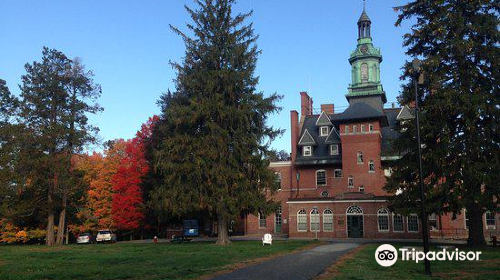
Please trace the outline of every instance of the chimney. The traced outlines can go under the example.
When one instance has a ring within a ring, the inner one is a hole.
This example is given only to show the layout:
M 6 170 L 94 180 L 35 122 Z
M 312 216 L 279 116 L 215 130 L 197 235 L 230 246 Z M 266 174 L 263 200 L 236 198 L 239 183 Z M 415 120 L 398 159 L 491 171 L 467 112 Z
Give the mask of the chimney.
M 297 147 L 299 139 L 299 129 L 298 116 L 298 112 L 294 110 L 292 110 L 291 112 L 290 110 L 291 126 L 291 157 L 292 163 L 295 162 L 296 157 L 297 153 Z
M 307 92 L 300 92 L 301 98 L 301 117 L 303 117 L 311 115 L 313 112 L 313 101 L 310 97 Z
M 322 113 L 323 111 L 327 114 L 334 114 L 334 104 L 321 104 L 321 109 Z

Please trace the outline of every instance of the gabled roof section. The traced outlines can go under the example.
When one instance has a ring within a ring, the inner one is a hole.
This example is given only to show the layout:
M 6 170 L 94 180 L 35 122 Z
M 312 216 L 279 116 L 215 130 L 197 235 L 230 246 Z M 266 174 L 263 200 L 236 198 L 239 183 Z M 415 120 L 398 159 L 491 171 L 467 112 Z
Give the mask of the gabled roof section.
M 412 110 L 406 105 L 402 107 L 396 118 L 397 121 L 402 121 L 407 120 L 415 118 L 414 117 Z
M 340 136 L 336 128 L 334 127 L 332 127 L 330 133 L 326 139 L 325 142 L 325 144 L 331 144 L 340 143 Z
M 333 125 L 328 115 L 323 111 L 322 112 L 320 116 L 316 122 L 316 126 L 331 126 Z
M 299 141 L 298 145 L 301 146 L 317 145 L 314 139 L 311 135 L 307 129 L 306 128 L 302 136 Z

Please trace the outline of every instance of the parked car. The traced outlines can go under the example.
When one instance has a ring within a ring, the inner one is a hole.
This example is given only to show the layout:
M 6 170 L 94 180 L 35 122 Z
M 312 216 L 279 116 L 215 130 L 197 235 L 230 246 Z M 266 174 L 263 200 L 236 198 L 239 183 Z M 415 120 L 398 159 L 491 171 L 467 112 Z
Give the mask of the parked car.
M 184 220 L 183 223 L 183 235 L 185 236 L 189 236 L 191 237 L 200 235 L 199 234 L 199 225 L 198 220 L 194 220 Z
M 92 234 L 88 233 L 81 233 L 83 234 L 79 234 L 76 241 L 78 245 L 79 244 L 89 244 L 94 242 Z
M 96 238 L 96 242 L 103 242 L 101 243 L 108 242 L 116 242 L 116 235 L 111 232 L 113 231 L 109 230 L 99 230 L 97 235 Z

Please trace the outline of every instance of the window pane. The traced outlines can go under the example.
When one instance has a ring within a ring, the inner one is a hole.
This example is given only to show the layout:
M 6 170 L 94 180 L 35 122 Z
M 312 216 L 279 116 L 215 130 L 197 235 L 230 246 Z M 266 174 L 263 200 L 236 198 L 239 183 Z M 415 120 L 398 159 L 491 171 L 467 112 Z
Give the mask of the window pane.
M 404 231 L 403 223 L 403 219 L 402 215 L 394 215 L 393 218 L 393 230 L 396 231 L 400 231 L 400 232 Z
M 408 218 L 408 231 L 414 232 L 418 232 L 418 216 L 416 215 L 410 215 Z
M 317 179 L 316 177 L 317 183 L 317 185 L 326 185 L 326 171 L 317 171 L 316 173 Z

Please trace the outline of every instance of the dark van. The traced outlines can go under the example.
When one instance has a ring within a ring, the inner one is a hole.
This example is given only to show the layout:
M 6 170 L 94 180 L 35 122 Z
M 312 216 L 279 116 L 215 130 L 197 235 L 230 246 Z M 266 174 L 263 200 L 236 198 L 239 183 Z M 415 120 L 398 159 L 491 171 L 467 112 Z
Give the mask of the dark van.
M 199 225 L 198 220 L 184 220 L 183 223 L 183 235 L 186 236 L 198 236 L 199 234 Z

